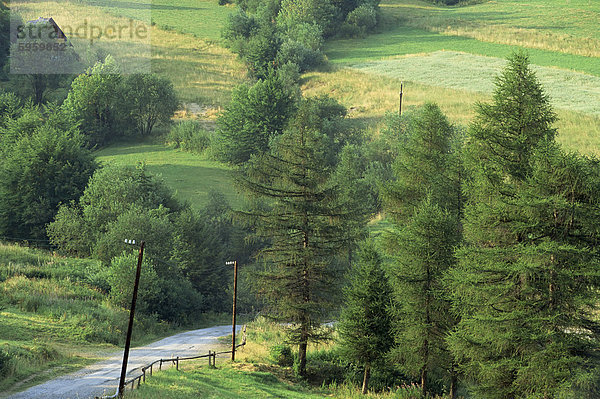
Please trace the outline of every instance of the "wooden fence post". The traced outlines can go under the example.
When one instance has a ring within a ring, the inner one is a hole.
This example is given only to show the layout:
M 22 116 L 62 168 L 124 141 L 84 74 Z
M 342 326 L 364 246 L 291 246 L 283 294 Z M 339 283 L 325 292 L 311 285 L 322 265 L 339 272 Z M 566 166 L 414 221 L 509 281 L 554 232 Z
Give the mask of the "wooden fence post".
M 176 369 L 178 372 L 179 368 L 179 356 L 177 356 L 176 361 Z
M 160 359 L 159 368 L 159 370 L 162 370 L 162 365 L 163 361 L 164 360 Z

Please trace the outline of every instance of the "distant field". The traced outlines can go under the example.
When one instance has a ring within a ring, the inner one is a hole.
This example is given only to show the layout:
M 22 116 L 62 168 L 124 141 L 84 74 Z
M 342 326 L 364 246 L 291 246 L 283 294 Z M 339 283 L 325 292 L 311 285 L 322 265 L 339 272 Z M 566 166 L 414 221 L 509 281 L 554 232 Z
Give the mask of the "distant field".
M 380 74 L 369 73 L 355 69 L 335 67 L 327 71 L 305 73 L 303 81 L 303 91 L 310 96 L 329 94 L 350 109 L 349 116 L 359 124 L 367 126 L 376 134 L 383 117 L 387 112 L 398 112 L 399 92 L 401 79 Z M 432 79 L 430 84 L 413 82 L 407 77 L 404 82 L 403 108 L 420 105 L 427 101 L 436 101 L 452 122 L 464 126 L 468 125 L 474 116 L 474 104 L 479 101 L 490 101 L 489 93 L 448 88 L 436 84 L 444 78 Z M 556 109 L 559 119 L 555 126 L 559 129 L 558 141 L 570 150 L 600 156 L 600 117 L 562 109 Z
M 403 80 L 407 78 L 414 82 L 429 84 L 434 81 L 436 86 L 491 94 L 495 88 L 494 77 L 498 75 L 506 64 L 506 60 L 501 58 L 479 56 L 470 54 L 446 51 L 439 51 L 424 55 L 414 55 L 385 60 L 353 64 L 352 68 L 369 73 L 378 74 Z M 575 111 L 600 117 L 600 78 L 584 74 L 553 68 L 533 66 L 539 80 L 548 94 L 554 107 Z
M 456 36 L 468 37 L 487 42 L 499 43 L 587 56 L 600 56 L 600 31 L 597 26 L 600 19 L 600 2 L 593 0 L 505 0 L 483 1 L 479 4 L 461 7 L 441 7 L 419 0 L 383 0 L 380 5 L 390 24 L 401 25 L 430 30 Z
M 148 63 L 152 71 L 168 78 L 172 81 L 183 103 L 195 103 L 205 106 L 223 107 L 229 100 L 231 90 L 237 84 L 245 80 L 245 68 L 236 58 L 234 54 L 212 42 L 220 23 L 212 15 L 204 19 L 188 15 L 186 20 L 181 16 L 193 6 L 173 2 L 172 6 L 163 5 L 152 11 L 152 17 L 172 14 L 182 26 L 193 26 L 199 32 L 207 32 L 206 36 L 198 33 L 199 38 L 161 29 L 159 24 L 149 27 L 150 42 L 129 37 L 126 33 L 112 40 L 105 38 L 94 41 L 91 46 L 89 38 L 70 37 L 71 41 L 84 62 L 91 64 L 111 54 L 119 63 L 135 68 L 136 63 Z M 129 26 L 129 18 L 117 16 L 127 13 L 141 13 L 149 19 L 150 11 L 138 8 L 145 2 L 120 1 L 120 3 L 101 0 L 97 2 L 80 1 L 49 1 L 19 0 L 17 9 L 25 21 L 41 17 L 53 17 L 59 26 L 72 29 L 83 28 L 84 23 L 106 26 Z M 195 3 L 200 10 L 209 9 L 218 10 L 223 18 L 228 14 L 227 7 L 218 8 L 216 1 L 187 1 L 191 4 Z M 102 7 L 108 4 L 119 4 L 119 8 L 112 7 L 110 11 Z M 210 29 L 216 30 L 211 37 Z M 98 4 L 97 8 L 89 4 Z M 203 24 L 203 20 L 210 21 Z M 201 8 L 198 3 L 204 4 Z
M 443 50 L 468 53 L 485 56 L 505 58 L 517 48 L 513 45 L 483 41 L 464 36 L 448 35 L 403 25 L 400 25 L 382 33 L 370 35 L 362 39 L 348 39 L 329 42 L 324 49 L 330 61 L 337 64 L 345 64 L 384 59 L 401 55 L 416 54 L 424 54 Z M 537 49 L 527 48 L 532 63 L 541 66 L 553 66 L 565 69 L 569 69 L 594 75 L 600 76 L 600 63 L 596 57 L 590 57 Z
M 114 14 L 130 18 L 139 19 L 145 18 L 146 14 L 150 12 L 152 23 L 164 30 L 174 30 L 181 33 L 194 35 L 199 38 L 215 41 L 220 41 L 222 28 L 227 20 L 228 16 L 234 9 L 234 5 L 219 6 L 217 0 L 100 0 L 78 0 L 82 3 L 102 8 Z
M 217 190 L 224 194 L 232 206 L 240 205 L 241 198 L 233 188 L 228 169 L 222 164 L 209 160 L 197 155 L 170 148 L 162 144 L 134 143 L 129 144 L 125 143 L 114 145 L 96 152 L 98 160 L 103 163 L 110 163 L 126 165 L 135 165 L 141 162 L 145 163 L 149 171 L 162 176 L 169 186 L 175 190 L 177 199 L 189 202 L 196 209 L 200 209 L 206 202 L 208 193 L 212 190 Z

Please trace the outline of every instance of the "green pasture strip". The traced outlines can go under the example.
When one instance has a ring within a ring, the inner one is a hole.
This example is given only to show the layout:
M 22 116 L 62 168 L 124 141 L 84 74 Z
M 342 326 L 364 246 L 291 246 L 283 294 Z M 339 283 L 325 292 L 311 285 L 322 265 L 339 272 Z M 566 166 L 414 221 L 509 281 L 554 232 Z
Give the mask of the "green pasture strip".
M 96 153 L 98 160 L 102 163 L 110 163 L 135 166 L 140 163 L 144 163 L 150 172 L 160 175 L 171 188 L 175 190 L 176 196 L 179 200 L 187 201 L 196 209 L 201 209 L 206 202 L 208 193 L 212 190 L 222 191 L 232 206 L 238 206 L 241 202 L 241 198 L 232 185 L 229 169 L 223 164 L 209 160 L 202 156 L 170 148 L 163 144 L 133 143 L 119 143 L 101 150 Z
M 401 26 L 382 33 L 370 35 L 362 39 L 348 39 L 329 42 L 325 47 L 326 54 L 331 62 L 350 64 L 412 54 L 424 54 L 442 50 L 468 53 L 492 57 L 505 58 L 518 48 L 515 46 L 484 42 L 465 37 L 447 35 L 410 27 Z M 535 49 L 527 49 L 532 63 L 537 65 L 563 68 L 600 76 L 600 63 L 598 57 L 588 57 Z
M 435 82 L 435 85 L 454 89 L 472 91 L 491 94 L 495 87 L 495 78 L 506 64 L 505 59 L 447 51 L 438 51 L 427 55 L 399 57 L 394 59 L 355 64 L 351 67 L 364 72 L 378 74 L 403 80 L 408 80 L 425 84 Z M 593 76 L 554 68 L 532 66 L 555 107 L 593 115 L 600 116 L 600 77 Z
M 226 22 L 229 14 L 234 10 L 234 5 L 219 6 L 217 0 L 87 0 L 78 0 L 84 4 L 101 8 L 113 14 L 134 19 L 145 19 L 147 15 L 151 15 L 151 20 L 153 24 L 164 30 L 173 30 L 181 33 L 194 35 L 196 37 L 220 42 L 222 29 Z
M 206 359 L 198 362 L 180 362 L 180 371 L 171 369 L 156 373 L 137 389 L 126 393 L 125 398 L 164 399 L 231 398 L 263 399 L 268 398 L 322 398 L 324 395 L 285 381 L 281 381 L 274 375 L 267 371 L 260 371 L 250 367 L 245 368 L 241 365 L 217 364 L 217 369 L 211 369 L 206 365 Z
M 600 16 L 600 3 L 593 0 L 532 0 L 528 1 L 512 0 L 480 1 L 468 6 L 445 7 L 420 0 L 383 0 L 381 4 L 385 21 L 391 26 L 399 24 L 461 36 L 472 37 L 482 41 L 510 44 L 574 54 L 599 56 L 600 32 L 597 27 Z

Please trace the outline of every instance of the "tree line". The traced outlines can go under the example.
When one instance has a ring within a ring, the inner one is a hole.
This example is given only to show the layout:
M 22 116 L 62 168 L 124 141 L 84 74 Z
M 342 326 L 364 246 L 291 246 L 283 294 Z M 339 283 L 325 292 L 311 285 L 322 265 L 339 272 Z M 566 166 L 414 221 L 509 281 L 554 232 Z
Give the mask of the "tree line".
M 556 116 L 524 53 L 515 53 L 497 79 L 493 102 L 477 104 L 475 119 L 467 129 L 452 126 L 437 105 L 428 103 L 401 116 L 390 116 L 379 138 L 367 138 L 348 127 L 343 107 L 328 97 L 304 98 L 284 84 L 276 73 L 238 90 L 219 121 L 223 160 L 236 166 L 238 185 L 253 202 L 236 216 L 264 241 L 256 278 L 270 316 L 288 324 L 288 343 L 298 345 L 296 366 L 299 375 L 307 375 L 307 344 L 329 338 L 320 323 L 335 314 L 342 301 L 339 329 L 342 361 L 359 364 L 363 372 L 363 392 L 368 389 L 371 371 L 396 370 L 387 383 L 416 382 L 423 397 L 444 393 L 456 398 L 460 389 L 482 398 L 529 398 L 596 397 L 599 387 L 598 260 L 598 189 L 600 166 L 596 158 L 565 152 L 556 142 Z M 382 211 L 393 225 L 378 237 L 366 240 L 368 219 Z

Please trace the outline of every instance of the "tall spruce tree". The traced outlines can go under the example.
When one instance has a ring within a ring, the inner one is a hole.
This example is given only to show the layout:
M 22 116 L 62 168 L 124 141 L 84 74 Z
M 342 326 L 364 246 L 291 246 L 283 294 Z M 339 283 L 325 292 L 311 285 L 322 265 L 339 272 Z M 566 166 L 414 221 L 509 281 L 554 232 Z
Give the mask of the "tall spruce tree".
M 355 214 L 348 205 L 343 203 L 339 185 L 330 178 L 334 167 L 330 158 L 330 138 L 309 124 L 293 123 L 290 129 L 272 140 L 270 151 L 250 159 L 243 172 L 238 177 L 238 181 L 249 194 L 267 200 L 268 209 L 256 209 L 245 213 L 252 220 L 258 236 L 269 241 L 269 245 L 261 252 L 266 268 L 261 279 L 261 292 L 271 305 L 271 315 L 277 320 L 290 323 L 288 339 L 292 344 L 298 344 L 298 371 L 301 376 L 306 374 L 306 354 L 308 342 L 325 338 L 320 323 L 336 296 L 331 292 L 336 283 L 334 259 L 348 244 L 348 222 Z
M 479 106 L 477 118 L 470 129 L 467 163 L 472 178 L 466 188 L 467 200 L 464 225 L 466 244 L 456 253 L 459 261 L 448 277 L 448 288 L 452 295 L 453 307 L 461 320 L 447 342 L 465 375 L 470 376 L 475 396 L 483 398 L 568 398 L 598 397 L 596 389 L 599 360 L 600 326 L 592 315 L 598 304 L 600 254 L 595 248 L 599 240 L 598 179 L 600 171 L 597 161 L 563 153 L 554 142 L 555 131 L 552 127 L 555 116 L 539 83 L 530 68 L 527 56 L 519 52 L 510 58 L 508 65 L 498 80 L 493 103 Z
M 393 344 L 392 328 L 390 315 L 391 301 L 391 288 L 382 267 L 382 259 L 372 242 L 367 242 L 361 249 L 358 256 L 358 261 L 354 266 L 350 275 L 350 283 L 345 292 L 345 304 L 340 317 L 339 328 L 341 344 L 346 356 L 364 365 L 364 373 L 362 389 L 363 394 L 367 393 L 371 367 L 383 359 Z
M 399 148 L 397 158 L 393 166 L 395 180 L 383 188 L 384 208 L 393 218 L 396 228 L 386 236 L 387 250 L 394 260 L 388 271 L 393 283 L 396 306 L 395 319 L 397 345 L 393 353 L 405 372 L 420 381 L 424 396 L 431 392 L 429 381 L 433 373 L 444 382 L 454 395 L 455 377 L 452 360 L 443 338 L 457 321 L 449 314 L 450 303 L 443 294 L 442 281 L 445 274 L 455 263 L 453 248 L 460 240 L 459 217 L 461 212 L 460 175 L 453 144 L 455 131 L 436 104 L 427 104 L 408 117 L 406 135 Z

